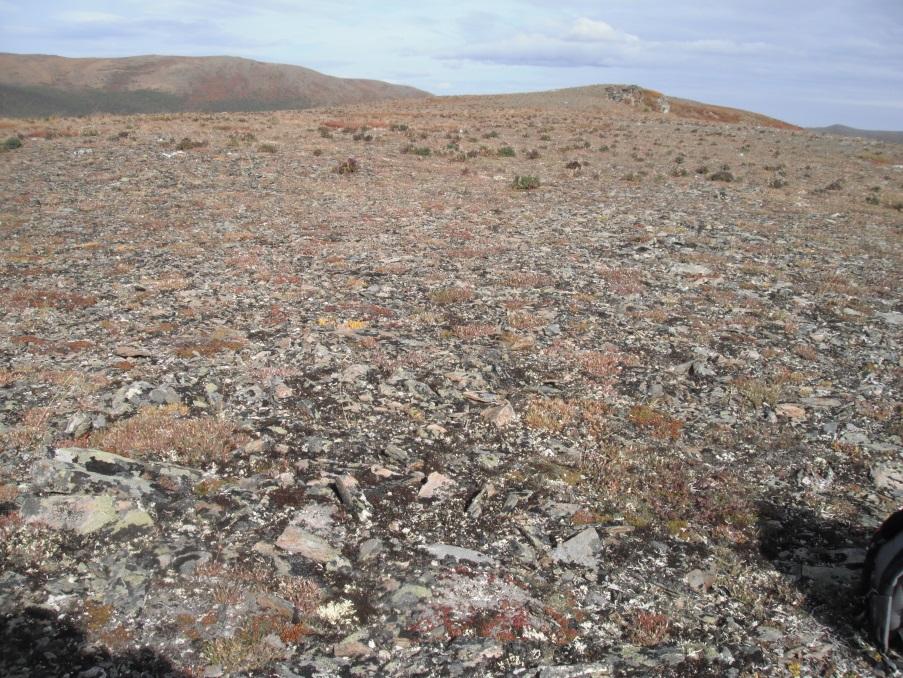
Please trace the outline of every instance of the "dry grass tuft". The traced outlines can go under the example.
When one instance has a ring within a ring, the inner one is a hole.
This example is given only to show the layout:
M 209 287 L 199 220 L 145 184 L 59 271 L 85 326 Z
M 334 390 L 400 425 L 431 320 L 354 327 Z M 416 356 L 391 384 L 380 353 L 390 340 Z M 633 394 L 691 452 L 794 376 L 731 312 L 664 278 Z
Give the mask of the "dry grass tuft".
M 183 406 L 168 405 L 141 408 L 135 416 L 115 423 L 108 428 L 93 433 L 86 441 L 86 445 L 126 456 L 138 458 L 148 456 L 174 459 L 180 463 L 196 466 L 228 460 L 233 450 L 248 441 L 247 436 L 238 432 L 232 424 L 211 416 L 187 417 L 187 409 Z
M 645 610 L 634 610 L 630 617 L 628 640 L 635 645 L 648 646 L 658 645 L 669 636 L 670 620 L 666 615 Z
M 0 387 L 5 387 L 13 383 L 21 377 L 20 373 L 14 370 L 0 370 Z
M 439 305 L 446 305 L 465 302 L 471 300 L 474 296 L 473 290 L 467 288 L 453 287 L 435 289 L 429 295 L 432 302 Z
M 4 300 L 4 306 L 15 309 L 34 308 L 52 308 L 59 311 L 68 312 L 83 309 L 94 305 L 97 301 L 95 297 L 46 289 L 28 288 L 23 288 L 11 290 L 7 288 L 0 291 L 0 295 Z
M 0 484 L 0 505 L 11 503 L 19 496 L 19 490 L 15 485 L 9 484 Z
M 452 330 L 454 335 L 458 338 L 464 340 L 472 340 L 497 334 L 500 331 L 496 325 L 490 324 L 476 323 L 478 324 L 456 325 Z
M 189 358 L 196 355 L 208 357 L 224 351 L 239 351 L 247 345 L 247 341 L 241 335 L 226 328 L 219 328 L 208 335 L 200 337 L 182 339 L 178 344 L 176 355 L 183 358 Z
M 280 651 L 272 644 L 266 641 L 271 634 L 280 635 L 286 625 L 279 617 L 264 615 L 258 615 L 250 618 L 235 633 L 232 637 L 214 639 L 208 642 L 203 649 L 203 655 L 208 664 L 218 665 L 225 671 L 229 673 L 260 668 L 280 656 Z
M 781 396 L 783 391 L 782 384 L 774 382 L 768 382 L 758 379 L 742 379 L 737 382 L 738 391 L 747 398 L 752 405 L 757 409 L 761 407 L 764 403 L 774 406 L 781 400 Z
M 523 271 L 515 271 L 507 274 L 503 280 L 504 284 L 510 287 L 525 288 L 534 288 L 547 287 L 554 284 L 554 279 L 549 275 L 543 273 Z
M 51 417 L 54 409 L 50 407 L 36 407 L 26 410 L 18 424 L 4 432 L 0 437 L 7 446 L 24 449 L 36 445 L 48 430 Z
M 525 424 L 530 428 L 539 429 L 557 433 L 574 423 L 579 413 L 578 407 L 563 400 L 554 398 L 547 399 L 534 399 L 529 402 L 523 418 Z
M 545 321 L 537 315 L 524 311 L 514 311 L 508 313 L 507 319 L 507 323 L 510 327 L 521 330 L 527 330 L 534 329 L 543 325 Z
M 580 356 L 580 364 L 583 371 L 590 376 L 605 378 L 611 377 L 616 375 L 620 372 L 623 356 L 618 352 L 587 351 Z
M 638 405 L 631 408 L 629 415 L 630 421 L 638 428 L 651 430 L 653 436 L 657 438 L 675 440 L 680 437 L 683 426 L 683 422 L 658 411 L 648 405 Z
M 323 591 L 314 581 L 301 577 L 283 577 L 279 580 L 278 589 L 279 595 L 291 602 L 302 617 L 311 617 L 315 613 L 323 598 Z

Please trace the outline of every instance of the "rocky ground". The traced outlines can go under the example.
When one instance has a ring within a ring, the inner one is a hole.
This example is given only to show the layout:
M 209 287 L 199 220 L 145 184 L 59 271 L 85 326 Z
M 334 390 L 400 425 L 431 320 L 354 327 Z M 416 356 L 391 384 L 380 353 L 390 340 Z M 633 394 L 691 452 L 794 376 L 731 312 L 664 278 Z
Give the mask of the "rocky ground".
M 901 656 L 879 654 L 867 636 L 856 591 L 864 545 L 873 529 L 903 498 L 901 303 L 903 147 L 783 129 L 704 122 L 591 99 L 535 98 L 440 99 L 301 112 L 4 121 L 3 135 L 22 139 L 0 155 L 0 440 L 0 674 L 14 676 L 232 675 L 315 676 L 894 675 Z

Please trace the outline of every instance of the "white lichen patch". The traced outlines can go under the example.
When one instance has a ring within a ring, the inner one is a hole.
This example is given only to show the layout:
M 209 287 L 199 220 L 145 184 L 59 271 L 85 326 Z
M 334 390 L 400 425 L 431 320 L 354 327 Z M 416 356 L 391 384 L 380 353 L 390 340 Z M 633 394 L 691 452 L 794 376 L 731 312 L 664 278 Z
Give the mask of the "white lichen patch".
M 340 600 L 336 601 L 331 601 L 318 607 L 316 611 L 317 616 L 323 621 L 329 624 L 339 626 L 354 621 L 355 608 L 353 602 L 346 600 Z

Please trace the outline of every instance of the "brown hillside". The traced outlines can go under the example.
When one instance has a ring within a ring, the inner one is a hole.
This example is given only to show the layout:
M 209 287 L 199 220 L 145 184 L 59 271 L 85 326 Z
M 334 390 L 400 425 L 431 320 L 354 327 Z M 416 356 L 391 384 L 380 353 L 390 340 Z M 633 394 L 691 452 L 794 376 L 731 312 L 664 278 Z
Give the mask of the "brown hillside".
M 428 96 L 424 91 L 374 80 L 337 78 L 298 66 L 265 63 L 234 57 L 141 56 L 113 59 L 75 59 L 43 55 L 0 54 L 0 87 L 14 88 L 13 95 L 5 96 L 0 104 L 0 114 L 16 115 L 83 112 L 70 110 L 79 97 L 92 96 L 90 111 L 117 111 L 123 100 L 130 101 L 128 94 L 151 93 L 167 96 L 165 102 L 154 99 L 157 109 L 184 110 L 227 110 L 295 108 L 368 102 L 383 99 Z M 138 106 L 136 112 L 151 112 L 150 104 L 144 108 Z

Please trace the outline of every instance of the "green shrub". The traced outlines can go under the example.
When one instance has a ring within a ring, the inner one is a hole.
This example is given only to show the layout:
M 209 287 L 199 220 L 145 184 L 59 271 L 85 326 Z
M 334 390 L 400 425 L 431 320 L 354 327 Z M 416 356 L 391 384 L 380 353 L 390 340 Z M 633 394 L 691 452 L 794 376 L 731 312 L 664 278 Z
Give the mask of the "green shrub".
M 723 169 L 711 174 L 708 178 L 713 181 L 731 182 L 735 180 L 734 175 L 729 171 L 725 169 Z
M 410 144 L 401 149 L 402 154 L 411 154 L 416 155 L 420 157 L 429 157 L 433 151 L 428 147 L 416 147 Z
M 340 175 L 344 175 L 354 173 L 359 170 L 359 164 L 357 160 L 353 158 L 348 158 L 335 167 L 334 171 Z
M 194 141 L 186 136 L 176 145 L 176 149 L 184 151 L 205 146 L 207 142 L 201 141 Z M 122 133 L 119 134 L 122 136 Z
M 518 190 L 530 190 L 538 188 L 540 185 L 540 181 L 538 177 L 527 175 L 522 176 L 518 175 L 514 178 L 513 187 Z
M 22 145 L 21 139 L 15 136 L 13 136 L 8 138 L 4 141 L 2 146 L 3 150 L 13 150 L 21 147 Z
M 504 146 L 498 149 L 497 154 L 500 157 L 515 157 L 516 151 L 512 147 L 508 146 Z

